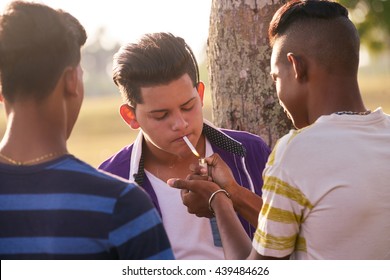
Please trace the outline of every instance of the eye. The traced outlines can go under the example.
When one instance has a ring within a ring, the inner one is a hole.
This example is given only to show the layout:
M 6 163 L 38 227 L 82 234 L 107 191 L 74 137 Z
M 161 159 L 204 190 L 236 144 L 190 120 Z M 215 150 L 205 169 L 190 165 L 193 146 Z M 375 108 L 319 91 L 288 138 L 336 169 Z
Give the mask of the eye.
M 181 109 L 184 111 L 189 111 L 193 109 L 195 105 L 195 101 L 193 100 L 190 101 L 190 102 L 182 106 Z
M 182 110 L 185 111 L 189 111 L 193 109 L 194 105 L 188 106 L 189 105 L 182 107 Z
M 150 114 L 151 117 L 157 120 L 162 120 L 167 116 L 167 112 L 154 112 Z

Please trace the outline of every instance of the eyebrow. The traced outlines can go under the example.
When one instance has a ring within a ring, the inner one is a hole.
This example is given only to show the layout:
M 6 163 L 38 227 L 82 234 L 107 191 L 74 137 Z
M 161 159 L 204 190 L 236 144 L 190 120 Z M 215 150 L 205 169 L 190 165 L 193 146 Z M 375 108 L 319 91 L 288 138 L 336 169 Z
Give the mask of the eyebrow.
M 168 111 L 168 109 L 156 109 L 158 110 L 153 110 L 148 112 L 149 114 L 163 112 Z M 194 96 L 184 103 L 179 106 L 182 107 L 186 105 L 192 101 L 197 97 L 195 96 Z

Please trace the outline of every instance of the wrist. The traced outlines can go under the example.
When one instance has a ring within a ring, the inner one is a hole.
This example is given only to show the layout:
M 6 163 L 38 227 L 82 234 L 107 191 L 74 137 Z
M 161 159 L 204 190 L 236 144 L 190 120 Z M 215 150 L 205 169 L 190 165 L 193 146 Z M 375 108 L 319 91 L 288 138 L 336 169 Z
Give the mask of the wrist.
M 233 203 L 234 209 L 235 207 L 235 203 L 236 197 L 240 195 L 240 190 L 241 186 L 239 185 L 234 181 L 234 182 L 227 184 L 222 187 L 222 189 L 226 190 L 229 194 L 230 195 L 229 197 Z
M 226 197 L 230 199 L 231 197 L 228 191 L 224 189 L 219 189 L 217 190 L 211 194 L 211 195 L 208 202 L 209 204 L 209 210 L 213 213 L 211 214 L 215 215 L 212 205 L 213 202 L 216 196 L 220 194 L 224 194 Z

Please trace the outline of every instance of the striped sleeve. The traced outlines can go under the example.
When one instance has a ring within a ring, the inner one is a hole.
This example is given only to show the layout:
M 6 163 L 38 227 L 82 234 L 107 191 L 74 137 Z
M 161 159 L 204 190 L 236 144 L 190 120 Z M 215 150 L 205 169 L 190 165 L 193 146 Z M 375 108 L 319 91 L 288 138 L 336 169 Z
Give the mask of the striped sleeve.
M 313 207 L 300 190 L 290 185 L 284 181 L 276 177 L 269 176 L 264 178 L 263 195 L 263 206 L 259 216 L 258 226 L 253 241 L 253 246 L 259 254 L 267 256 L 278 257 L 284 257 L 291 254 L 296 250 L 301 250 L 306 251 L 305 239 L 299 236 L 299 229 L 303 219 L 302 214 L 305 209 Z

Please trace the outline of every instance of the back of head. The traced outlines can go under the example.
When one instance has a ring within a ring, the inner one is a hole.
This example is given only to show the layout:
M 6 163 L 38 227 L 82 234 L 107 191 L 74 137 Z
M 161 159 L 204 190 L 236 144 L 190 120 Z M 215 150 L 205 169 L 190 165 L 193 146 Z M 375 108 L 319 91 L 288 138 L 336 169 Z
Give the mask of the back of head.
M 86 40 L 86 34 L 84 29 L 75 17 L 63 11 L 55 10 L 42 4 L 17 1 L 11 3 L 0 18 L 0 63 L 2 94 L 7 101 L 13 102 L 17 99 L 30 99 L 39 100 L 45 98 L 54 88 L 64 69 L 69 66 L 76 67 L 80 61 L 80 49 Z
M 359 62 L 359 54 L 360 42 L 358 33 L 355 27 L 348 17 L 348 13 L 347 9 L 338 3 L 325 0 L 294 0 L 287 3 L 278 10 L 271 21 L 269 28 L 269 39 L 272 47 L 277 39 L 282 42 L 282 46 L 279 50 L 279 56 L 284 57 L 287 61 L 286 54 L 292 51 L 298 55 L 303 53 L 315 59 L 328 72 L 333 74 L 356 75 Z
M 195 87 L 199 81 L 199 72 L 196 59 L 191 49 L 182 38 L 173 35 L 169 33 L 153 33 L 142 36 L 138 42 L 125 45 L 115 54 L 113 65 L 113 79 L 115 83 L 119 88 L 123 97 L 131 106 L 135 107 L 137 103 L 143 102 L 140 92 L 140 87 L 146 87 L 167 84 L 179 78 L 184 74 L 188 74 L 192 81 Z

